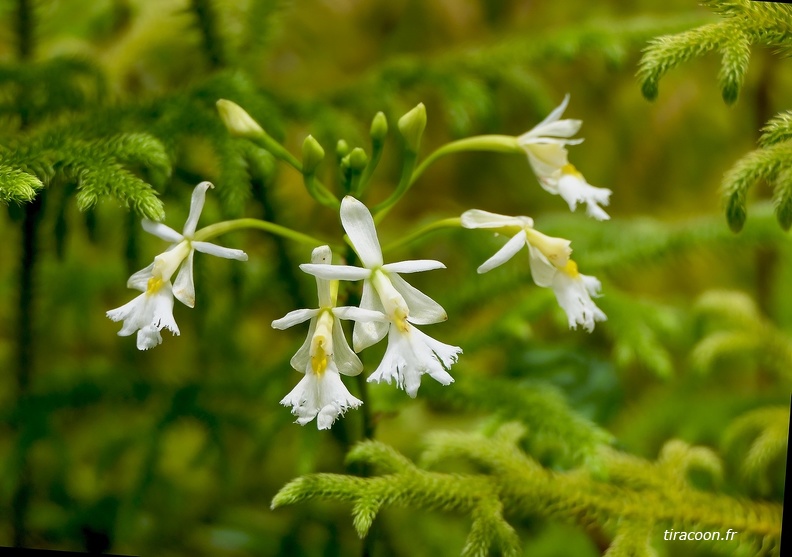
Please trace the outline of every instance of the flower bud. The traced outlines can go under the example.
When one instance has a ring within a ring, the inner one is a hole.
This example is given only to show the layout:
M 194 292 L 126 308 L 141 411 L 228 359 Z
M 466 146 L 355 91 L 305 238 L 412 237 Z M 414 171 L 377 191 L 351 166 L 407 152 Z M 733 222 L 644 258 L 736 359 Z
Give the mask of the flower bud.
M 357 147 L 353 149 L 347 157 L 348 161 L 348 165 L 350 169 L 354 171 L 361 172 L 366 166 L 368 162 L 368 158 L 365 152 L 362 148 Z
M 350 151 L 348 143 L 345 140 L 341 139 L 337 141 L 336 150 L 336 155 L 338 159 L 345 157 Z
M 302 161 L 303 173 L 308 174 L 314 173 L 317 167 L 322 161 L 325 155 L 324 150 L 315 138 L 310 135 L 308 135 L 304 141 L 302 147 L 303 160 Z
M 427 120 L 425 106 L 420 102 L 416 107 L 411 110 L 401 117 L 398 122 L 398 127 L 400 132 L 404 139 L 408 149 L 413 152 L 417 153 Z
M 383 112 L 378 112 L 373 119 L 370 130 L 370 136 L 374 142 L 383 142 L 388 132 L 388 125 L 386 117 Z
M 216 102 L 216 105 L 219 113 L 227 129 L 233 136 L 247 138 L 251 138 L 262 137 L 266 135 L 262 128 L 244 109 L 232 101 L 221 99 Z

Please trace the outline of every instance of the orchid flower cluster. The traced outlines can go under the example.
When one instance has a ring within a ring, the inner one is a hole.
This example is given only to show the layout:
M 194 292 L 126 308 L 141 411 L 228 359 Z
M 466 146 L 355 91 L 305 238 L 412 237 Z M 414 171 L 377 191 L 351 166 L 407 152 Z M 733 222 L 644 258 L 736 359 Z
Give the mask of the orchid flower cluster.
M 143 351 L 161 344 L 163 328 L 178 336 L 180 332 L 173 316 L 174 298 L 193 308 L 195 296 L 192 268 L 195 251 L 230 259 L 247 260 L 245 252 L 205 242 L 216 235 L 243 228 L 257 228 L 314 246 L 310 263 L 300 265 L 301 270 L 316 277 L 318 308 L 294 310 L 271 324 L 281 330 L 309 321 L 307 337 L 290 361 L 293 368 L 305 376 L 282 400 L 302 426 L 316 419 L 318 429 L 328 429 L 341 414 L 364 403 L 349 392 L 340 375 L 359 376 L 364 368 L 357 354 L 387 337 L 387 345 L 383 358 L 366 380 L 377 383 L 393 383 L 414 399 L 425 374 L 445 386 L 455 381 L 449 372 L 463 349 L 434 339 L 417 327 L 447 321 L 447 314 L 440 304 L 408 283 L 401 275 L 446 268 L 436 260 L 413 260 L 385 263 L 375 226 L 434 160 L 449 153 L 471 150 L 525 153 L 542 188 L 563 198 L 573 211 L 580 202 L 586 205 L 588 215 L 601 221 L 610 218 L 600 205 L 607 205 L 612 191 L 591 186 L 569 162 L 566 146 L 582 142 L 574 137 L 581 125 L 580 120 L 560 119 L 569 101 L 569 96 L 539 124 L 521 136 L 479 136 L 452 142 L 435 151 L 416 167 L 417 154 L 426 121 L 425 109 L 421 103 L 397 122 L 405 147 L 405 163 L 401 181 L 388 199 L 370 210 L 362 201 L 368 177 L 378 161 L 388 124 L 381 112 L 372 121 L 372 160 L 359 148 L 344 155 L 341 166 L 349 180 L 345 185 L 346 194 L 341 200 L 317 180 L 314 172 L 324 156 L 323 148 L 310 136 L 304 141 L 302 163 L 268 135 L 258 123 L 239 106 L 227 100 L 218 101 L 219 112 L 230 132 L 259 144 L 303 174 L 307 191 L 321 204 L 338 210 L 348 243 L 361 265 L 333 264 L 333 252 L 329 244 L 305 234 L 258 219 L 240 219 L 218 223 L 195 232 L 210 182 L 201 182 L 193 192 L 189 215 L 181 234 L 163 224 L 143 219 L 143 229 L 171 244 L 145 268 L 133 274 L 126 285 L 143 293 L 128 303 L 106 313 L 111 320 L 123 322 L 121 337 L 137 332 L 137 347 Z M 568 240 L 546 236 L 535 229 L 531 217 L 501 215 L 473 208 L 456 218 L 445 219 L 405 238 L 408 242 L 427 230 L 450 226 L 488 230 L 511 238 L 477 270 L 486 273 L 515 256 L 523 247 L 527 247 L 532 278 L 539 287 L 551 287 L 572 328 L 580 325 L 590 332 L 606 317 L 593 301 L 602 286 L 596 278 L 579 273 Z M 363 281 L 359 306 L 338 306 L 339 281 Z M 340 320 L 354 321 L 351 348 Z

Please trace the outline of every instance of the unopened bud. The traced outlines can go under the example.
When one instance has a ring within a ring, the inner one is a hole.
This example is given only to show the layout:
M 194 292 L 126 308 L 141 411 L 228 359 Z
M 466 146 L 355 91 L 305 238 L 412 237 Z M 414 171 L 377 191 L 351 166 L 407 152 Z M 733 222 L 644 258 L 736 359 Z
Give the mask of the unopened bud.
M 266 135 L 262 128 L 244 109 L 232 101 L 221 99 L 216 102 L 218 111 L 226 127 L 231 134 L 238 137 L 249 138 L 253 138 L 262 137 Z
M 360 172 L 365 168 L 368 162 L 368 158 L 365 152 L 362 148 L 357 147 L 352 150 L 346 158 L 348 159 L 348 165 L 351 170 Z
M 322 161 L 325 155 L 324 149 L 321 146 L 316 139 L 310 135 L 305 138 L 302 148 L 303 159 L 302 161 L 303 173 L 308 174 L 313 173 L 317 167 Z
M 371 139 L 375 142 L 382 142 L 386 137 L 388 130 L 388 125 L 386 117 L 383 112 L 378 112 L 373 119 L 370 130 Z
M 400 132 L 404 139 L 408 149 L 415 153 L 417 153 L 427 120 L 425 106 L 420 102 L 416 107 L 411 110 L 401 117 L 398 122 L 398 127 Z
M 345 140 L 341 139 L 337 141 L 336 150 L 336 156 L 340 159 L 346 156 L 350 152 L 349 146 Z

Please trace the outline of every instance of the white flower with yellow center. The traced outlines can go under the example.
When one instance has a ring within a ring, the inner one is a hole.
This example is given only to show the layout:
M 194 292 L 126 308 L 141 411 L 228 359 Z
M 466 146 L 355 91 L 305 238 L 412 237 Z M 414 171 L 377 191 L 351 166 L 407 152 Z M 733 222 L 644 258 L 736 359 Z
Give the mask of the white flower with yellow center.
M 461 220 L 463 227 L 471 229 L 488 229 L 500 234 L 511 235 L 511 239 L 494 255 L 478 268 L 478 273 L 484 273 L 508 261 L 524 246 L 528 247 L 531 272 L 534 281 L 538 286 L 552 288 L 561 307 L 567 314 L 570 328 L 576 328 L 579 323 L 589 332 L 593 330 L 595 321 L 604 321 L 607 317 L 594 303 L 590 297 L 598 295 L 601 285 L 595 277 L 579 274 L 576 263 L 570 257 L 572 251 L 568 240 L 544 235 L 533 228 L 533 219 L 523 216 L 512 217 L 474 209 L 462 213 Z
M 360 308 L 386 314 L 387 322 L 372 321 L 356 323 L 353 333 L 353 347 L 358 352 L 379 341 L 387 334 L 389 339 L 384 359 L 367 381 L 390 383 L 394 381 L 412 397 L 416 396 L 422 374 L 428 374 L 445 386 L 454 381 L 447 370 L 458 358 L 461 348 L 439 342 L 417 329 L 414 325 L 438 323 L 447 319 L 447 314 L 438 303 L 406 282 L 399 274 L 446 268 L 441 262 L 432 260 L 414 260 L 384 264 L 381 250 L 372 216 L 364 204 L 350 196 L 343 198 L 340 212 L 342 224 L 358 256 L 364 267 L 314 264 L 300 265 L 305 272 L 325 279 L 364 280 Z
M 560 119 L 569 102 L 568 93 L 562 103 L 541 122 L 529 131 L 517 138 L 518 143 L 527 154 L 529 162 L 541 185 L 546 191 L 560 196 L 568 203 L 570 210 L 574 211 L 578 203 L 586 203 L 588 215 L 598 220 L 609 220 L 609 215 L 598 205 L 608 205 L 611 190 L 592 186 L 586 182 L 585 178 L 568 161 L 568 153 L 564 145 L 580 144 L 584 139 L 571 139 L 579 131 L 582 121 L 574 119 Z
M 338 281 L 330 281 L 316 277 L 319 308 L 296 310 L 271 323 L 275 329 L 284 329 L 311 319 L 307 338 L 291 360 L 292 367 L 305 375 L 293 390 L 279 402 L 283 405 L 292 407 L 292 412 L 297 418 L 297 423 L 304 425 L 316 418 L 318 429 L 328 429 L 339 415 L 343 415 L 349 408 L 356 408 L 363 402 L 350 394 L 342 382 L 339 374 L 354 376 L 359 374 L 363 368 L 362 363 L 346 341 L 339 319 L 349 319 L 361 321 L 383 321 L 387 318 L 381 313 L 353 307 L 335 307 L 337 295 Z M 313 251 L 311 260 L 313 264 L 330 264 L 332 256 L 329 246 L 321 246 Z
M 168 329 L 175 335 L 179 335 L 179 330 L 172 314 L 174 296 L 189 307 L 194 307 L 195 297 L 193 274 L 193 253 L 197 251 L 229 259 L 247 260 L 247 254 L 241 250 L 225 248 L 211 243 L 192 240 L 204 203 L 207 189 L 214 186 L 208 182 L 202 182 L 193 191 L 189 215 L 182 234 L 163 224 L 144 219 L 142 225 L 146 231 L 160 238 L 173 243 L 165 252 L 155 257 L 153 264 L 131 275 L 126 287 L 142 291 L 141 295 L 121 307 L 108 311 L 107 316 L 114 321 L 124 321 L 118 336 L 128 336 L 138 330 L 137 346 L 141 351 L 152 348 L 162 343 L 161 330 Z M 178 273 L 173 285 L 170 280 L 178 268 Z

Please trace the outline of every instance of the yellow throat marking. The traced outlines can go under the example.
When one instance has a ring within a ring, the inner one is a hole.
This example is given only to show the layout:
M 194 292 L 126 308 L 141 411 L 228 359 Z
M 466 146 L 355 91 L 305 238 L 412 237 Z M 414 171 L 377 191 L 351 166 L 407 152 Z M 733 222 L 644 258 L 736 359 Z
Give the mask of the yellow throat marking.
M 567 174 L 575 176 L 582 179 L 582 174 L 577 170 L 575 166 L 570 163 L 568 163 L 561 168 L 562 174 Z
M 572 278 L 578 278 L 579 274 L 578 267 L 576 263 L 570 258 L 567 263 L 563 269 L 562 269 L 566 274 Z
M 328 355 L 324 348 L 324 338 L 320 337 L 314 339 L 313 349 L 310 361 L 311 361 L 311 367 L 316 375 L 321 376 L 326 370 L 328 363 Z
M 165 283 L 162 278 L 157 276 L 152 276 L 148 281 L 147 285 L 146 294 L 151 295 L 156 294 L 162 287 Z

